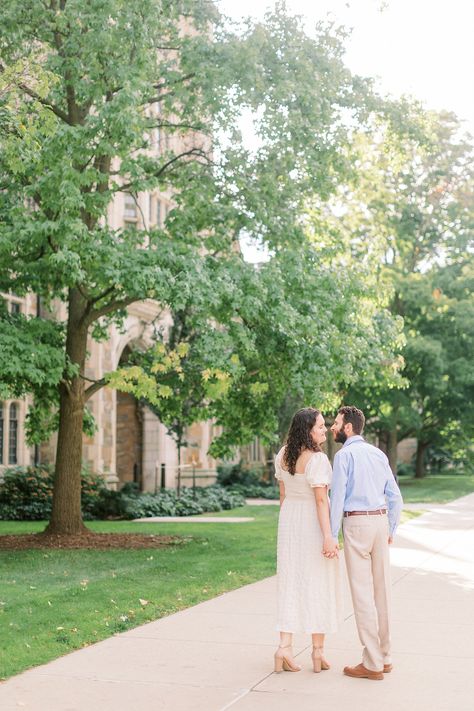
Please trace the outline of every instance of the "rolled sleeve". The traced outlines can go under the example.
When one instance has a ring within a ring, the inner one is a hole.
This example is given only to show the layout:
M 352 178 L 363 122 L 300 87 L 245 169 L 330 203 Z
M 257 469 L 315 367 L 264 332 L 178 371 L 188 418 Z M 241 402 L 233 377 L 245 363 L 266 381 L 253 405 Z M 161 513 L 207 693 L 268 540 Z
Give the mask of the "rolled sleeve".
M 388 476 L 385 488 L 385 495 L 387 502 L 388 509 L 389 531 L 391 536 L 394 535 L 399 524 L 400 520 L 403 503 L 402 495 L 390 468 L 390 475 Z

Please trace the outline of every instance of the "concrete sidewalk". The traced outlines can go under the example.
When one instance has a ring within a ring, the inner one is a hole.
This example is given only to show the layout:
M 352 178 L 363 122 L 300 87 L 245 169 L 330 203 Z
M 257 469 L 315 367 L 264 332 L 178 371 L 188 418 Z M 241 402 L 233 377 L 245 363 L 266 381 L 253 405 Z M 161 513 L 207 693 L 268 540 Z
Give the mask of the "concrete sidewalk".
M 126 711 L 280 711 L 354 708 L 369 711 L 472 711 L 474 703 L 474 493 L 448 505 L 438 507 L 401 527 L 392 550 L 394 671 L 379 682 L 343 677 L 342 666 L 360 662 L 360 648 L 346 588 L 346 620 L 340 632 L 327 638 L 326 655 L 333 668 L 317 675 L 311 671 L 309 638 L 298 636 L 294 647 L 304 670 L 295 674 L 272 674 L 272 656 L 276 646 L 275 617 L 275 578 L 266 579 L 71 654 L 20 675 L 0 685 L 0 711 Z

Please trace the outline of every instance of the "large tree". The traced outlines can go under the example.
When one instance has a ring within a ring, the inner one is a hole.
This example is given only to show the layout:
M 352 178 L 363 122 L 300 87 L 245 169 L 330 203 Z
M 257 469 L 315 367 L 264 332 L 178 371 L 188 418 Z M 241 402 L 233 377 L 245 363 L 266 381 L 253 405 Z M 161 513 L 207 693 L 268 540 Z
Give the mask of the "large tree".
M 30 417 L 30 438 L 42 438 L 58 423 L 53 509 L 48 532 L 81 533 L 80 474 L 83 430 L 88 399 L 108 380 L 90 383 L 85 378 L 88 339 L 104 337 L 111 322 L 121 325 L 128 304 L 151 297 L 172 308 L 176 297 L 193 291 L 191 264 L 205 251 L 219 258 L 229 254 L 243 229 L 275 249 L 300 243 L 303 231 L 299 217 L 307 192 L 328 196 L 350 167 L 348 127 L 380 106 L 367 83 L 351 76 L 342 61 L 342 38 L 321 27 L 315 39 L 308 38 L 297 19 L 287 16 L 282 4 L 261 24 L 248 26 L 234 33 L 223 28 L 213 3 L 196 0 L 67 0 L 11 0 L 0 9 L 0 115 L 1 119 L 0 196 L 0 290 L 21 295 L 31 290 L 39 296 L 53 323 L 21 317 L 1 321 L 1 338 L 9 341 L 15 376 L 8 372 L 3 385 L 17 396 L 31 392 L 36 403 Z M 142 229 L 112 228 L 108 222 L 109 209 L 120 192 L 135 196 L 154 189 L 173 191 L 175 205 L 163 228 L 150 226 L 144 217 Z M 238 124 L 244 106 L 254 113 L 260 146 L 250 151 L 242 141 Z M 36 338 L 51 354 L 54 371 L 40 378 L 41 348 L 28 357 L 23 346 Z M 66 319 L 55 318 L 57 299 L 65 303 Z M 63 361 L 60 375 L 57 365 L 58 348 Z M 160 151 L 156 150 L 157 130 L 160 134 Z
M 378 249 L 380 257 L 380 277 L 387 284 L 392 315 L 404 318 L 404 342 L 399 351 L 405 362 L 402 372 L 403 387 L 386 387 L 381 383 L 369 388 L 364 386 L 353 389 L 350 396 L 366 408 L 370 426 L 385 446 L 395 472 L 397 461 L 397 443 L 406 437 L 417 437 L 416 476 L 423 476 L 426 449 L 431 444 L 441 445 L 446 432 L 456 425 L 469 432 L 472 428 L 472 370 L 468 364 L 474 358 L 469 331 L 473 300 L 470 278 L 474 232 L 474 202 L 473 147 L 469 138 L 462 135 L 460 124 L 453 115 L 428 113 L 425 117 L 427 139 L 423 145 L 406 139 L 395 143 L 388 137 L 368 145 L 365 139 L 361 140 L 361 168 L 357 190 L 346 195 L 345 229 L 354 239 Z

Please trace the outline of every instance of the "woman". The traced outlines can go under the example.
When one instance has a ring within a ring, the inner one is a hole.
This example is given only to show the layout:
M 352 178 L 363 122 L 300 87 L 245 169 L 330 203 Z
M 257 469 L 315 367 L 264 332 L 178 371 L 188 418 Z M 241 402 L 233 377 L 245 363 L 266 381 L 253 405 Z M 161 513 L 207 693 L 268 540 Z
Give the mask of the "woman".
M 280 491 L 280 511 L 278 531 L 277 571 L 278 591 L 278 629 L 280 633 L 280 645 L 275 655 L 275 671 L 298 671 L 302 668 L 295 663 L 292 653 L 292 633 L 304 632 L 312 634 L 312 659 L 314 672 L 330 669 L 323 655 L 324 634 L 336 631 L 340 619 L 341 603 L 340 579 L 337 541 L 332 538 L 330 527 L 328 490 L 332 472 L 329 460 L 321 450 L 321 445 L 326 439 L 326 429 L 323 416 L 317 409 L 305 408 L 296 412 L 291 423 L 286 443 L 275 458 L 276 477 L 279 481 Z

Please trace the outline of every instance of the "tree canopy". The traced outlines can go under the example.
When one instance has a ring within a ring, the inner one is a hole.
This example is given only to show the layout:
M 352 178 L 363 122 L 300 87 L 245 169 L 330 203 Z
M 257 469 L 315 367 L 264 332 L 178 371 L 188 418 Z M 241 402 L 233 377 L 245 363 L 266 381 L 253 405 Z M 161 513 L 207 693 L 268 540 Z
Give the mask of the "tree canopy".
M 86 0 L 53 0 L 48 5 L 31 0 L 12 0 L 0 10 L 0 290 L 21 295 L 31 291 L 39 296 L 49 318 L 1 318 L 0 346 L 7 343 L 13 370 L 7 368 L 2 387 L 16 395 L 33 394 L 30 432 L 40 438 L 59 426 L 51 532 L 79 532 L 82 527 L 80 508 L 80 475 L 82 435 L 88 398 L 117 377 L 110 374 L 90 385 L 85 378 L 88 338 L 105 338 L 109 324 L 122 325 L 128 304 L 148 298 L 157 300 L 173 314 L 176 332 L 181 321 L 208 330 L 190 343 L 185 337 L 166 347 L 185 378 L 188 356 L 203 363 L 212 351 L 216 378 L 231 376 L 220 364 L 222 353 L 236 353 L 235 373 L 226 397 L 215 398 L 214 414 L 247 440 L 265 415 L 266 436 L 276 420 L 274 414 L 289 387 L 302 396 L 327 398 L 333 383 L 346 388 L 355 370 L 377 371 L 382 350 L 390 362 L 391 337 L 397 338 L 397 325 L 381 307 L 383 300 L 370 284 L 344 271 L 344 258 L 331 262 L 329 253 L 320 261 L 317 241 L 302 216 L 310 196 L 324 202 L 353 173 L 353 127 L 379 115 L 392 130 L 409 135 L 420 130 L 416 122 L 400 121 L 404 108 L 376 97 L 369 81 L 351 75 L 343 61 L 343 34 L 322 25 L 311 39 L 281 3 L 262 21 L 234 30 L 223 23 L 213 3 L 196 0 Z M 138 229 L 110 224 L 111 207 L 126 194 L 135 200 L 154 189 L 172 196 L 173 208 L 162 226 L 141 215 Z M 236 244 L 243 231 L 272 250 L 270 262 L 253 272 L 235 258 Z M 251 111 L 259 146 L 249 148 L 240 131 L 242 111 Z M 166 394 L 172 367 L 157 382 L 151 402 Z M 38 374 L 47 348 L 54 366 L 48 376 Z M 65 302 L 66 319 L 58 317 L 57 301 Z M 34 339 L 42 344 L 34 358 L 29 357 Z

